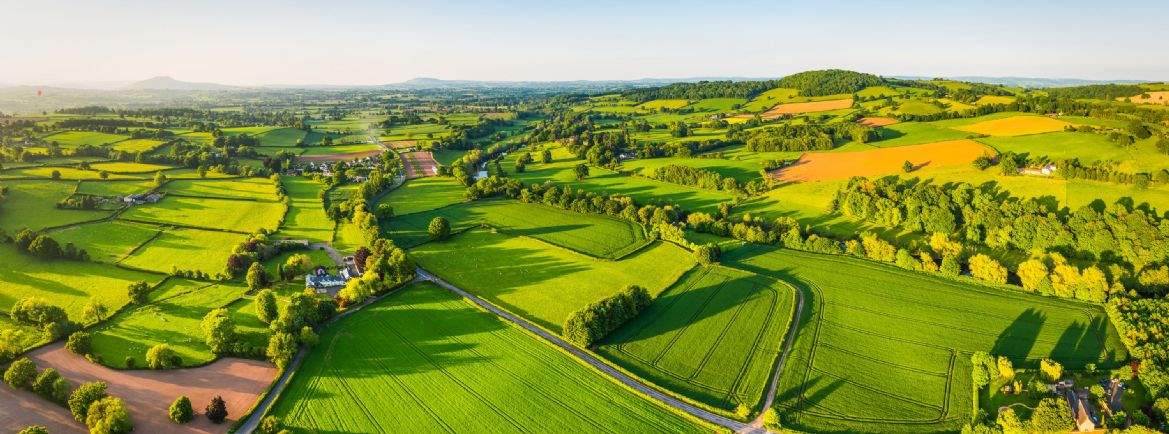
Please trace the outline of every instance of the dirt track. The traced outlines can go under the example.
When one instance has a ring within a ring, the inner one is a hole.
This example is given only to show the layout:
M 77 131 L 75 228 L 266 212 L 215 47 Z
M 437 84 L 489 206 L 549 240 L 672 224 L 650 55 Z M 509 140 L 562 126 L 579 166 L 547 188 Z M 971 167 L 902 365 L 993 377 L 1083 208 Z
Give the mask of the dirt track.
M 225 433 L 235 420 L 251 407 L 276 375 L 275 367 L 265 362 L 237 359 L 222 359 L 204 367 L 164 371 L 137 370 L 133 371 L 118 371 L 94 364 L 65 350 L 62 344 L 58 343 L 30 352 L 29 357 L 42 369 L 52 366 L 75 386 L 83 382 L 102 380 L 109 384 L 109 393 L 125 400 L 135 425 L 135 433 Z M 86 432 L 82 425 L 73 421 L 69 411 L 27 392 L 15 392 L 5 386 L 0 393 L 0 428 L 15 430 L 30 424 L 45 424 L 53 433 Z M 167 408 L 180 395 L 187 395 L 191 400 L 198 416 L 187 425 L 176 425 L 167 419 Z M 220 425 L 213 424 L 202 415 L 203 409 L 214 395 L 221 395 L 228 405 L 229 421 Z

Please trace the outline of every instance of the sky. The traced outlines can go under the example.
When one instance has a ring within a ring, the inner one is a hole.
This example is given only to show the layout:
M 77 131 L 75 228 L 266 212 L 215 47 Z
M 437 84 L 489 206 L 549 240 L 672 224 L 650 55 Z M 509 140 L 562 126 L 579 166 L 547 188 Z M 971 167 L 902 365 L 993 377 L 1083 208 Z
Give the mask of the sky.
M 419 77 L 474 80 L 613 80 L 647 78 L 732 77 L 778 77 L 803 70 L 835 67 L 886 75 L 939 77 L 971 75 L 1063 78 L 1168 80 L 1169 1 L 893 1 L 556 1 L 333 0 L 325 1 L 210 0 L 206 1 L 0 0 L 0 83 L 21 84 L 133 81 L 164 75 L 181 80 L 242 85 L 285 84 L 383 85 Z

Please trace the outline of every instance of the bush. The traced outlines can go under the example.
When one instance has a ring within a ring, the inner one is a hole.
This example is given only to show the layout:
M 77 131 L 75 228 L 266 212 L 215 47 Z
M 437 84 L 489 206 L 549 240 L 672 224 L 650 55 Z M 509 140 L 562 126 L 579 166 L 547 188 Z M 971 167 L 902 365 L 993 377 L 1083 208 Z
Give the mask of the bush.
M 264 289 L 257 294 L 254 301 L 257 318 L 266 324 L 270 323 L 278 316 L 278 308 L 275 295 L 270 289 Z
M 590 304 L 574 312 L 565 320 L 563 336 L 568 341 L 583 347 L 588 347 L 636 316 L 652 303 L 652 298 L 646 289 L 635 285 L 630 285 L 623 290 L 611 296 Z
M 716 244 L 707 244 L 706 245 L 702 245 L 695 248 L 694 253 L 696 259 L 700 264 L 707 265 L 716 263 L 721 255 L 721 250 Z
M 136 359 L 135 359 L 131 356 L 127 356 L 124 360 L 124 367 L 127 369 L 134 369 L 136 366 Z
M 1048 358 L 1043 358 L 1040 363 L 1040 370 L 1043 376 L 1046 380 L 1054 382 L 1059 380 L 1062 376 L 1063 368 L 1061 364 Z
M 194 416 L 194 411 L 190 399 L 185 396 L 179 396 L 171 405 L 168 410 L 168 417 L 173 423 L 184 424 L 191 421 Z
M 91 404 L 87 411 L 86 424 L 92 434 L 122 434 L 132 432 L 133 424 L 122 400 L 111 396 L 107 396 Z
M 432 219 L 429 224 L 428 229 L 428 233 L 431 240 L 442 240 L 450 236 L 451 229 L 449 221 L 444 217 L 439 216 Z
M 32 391 L 44 398 L 51 401 L 62 404 L 66 403 L 69 391 L 68 384 L 54 368 L 46 368 L 37 376 L 32 385 Z M 64 386 L 63 390 L 60 386 Z
M 258 428 L 259 433 L 264 434 L 276 434 L 280 432 L 280 428 L 281 424 L 280 420 L 275 416 L 269 415 L 262 419 Z
M 750 408 L 745 405 L 741 403 L 736 406 L 734 411 L 734 415 L 741 420 L 745 420 L 749 417 L 751 412 Z
M 3 378 L 5 383 L 14 389 L 31 390 L 34 382 L 37 377 L 37 368 L 34 362 L 33 362 L 25 356 L 13 362 L 4 373 Z
M 107 383 L 100 381 L 82 384 L 72 392 L 67 401 L 69 409 L 75 419 L 79 422 L 85 422 L 87 419 L 88 410 L 91 404 L 106 397 Z
M 220 395 L 215 395 L 205 409 L 205 416 L 214 423 L 219 424 L 224 422 L 228 415 L 225 402 Z
M 87 332 L 79 331 L 71 334 L 66 341 L 65 348 L 72 353 L 83 356 L 91 353 L 92 349 L 92 343 L 91 335 Z
M 166 343 L 155 345 L 148 350 L 145 357 L 146 366 L 151 369 L 169 369 L 177 367 L 173 363 L 179 359 L 177 353 Z
M 146 303 L 151 288 L 145 281 L 139 281 L 129 285 L 127 290 L 129 298 L 132 303 L 141 305 Z
M 40 425 L 32 425 L 24 428 L 20 430 L 18 434 L 49 434 L 47 427 Z

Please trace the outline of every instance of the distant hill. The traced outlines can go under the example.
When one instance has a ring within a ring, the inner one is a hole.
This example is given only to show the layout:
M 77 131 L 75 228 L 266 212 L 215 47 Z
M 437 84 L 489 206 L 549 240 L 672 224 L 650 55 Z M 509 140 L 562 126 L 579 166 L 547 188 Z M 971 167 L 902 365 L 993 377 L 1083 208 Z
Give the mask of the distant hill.
M 944 78 L 952 80 L 978 83 L 1004 85 L 1013 87 L 1034 88 L 1068 87 L 1101 84 L 1137 84 L 1150 82 L 1150 80 L 1098 80 L 1067 78 L 1010 77 L 966 76 L 952 76 Z M 898 76 L 894 78 L 917 80 L 929 80 L 934 77 L 906 76 Z
M 177 80 L 173 78 L 164 76 L 160 76 L 137 82 L 127 85 L 122 89 L 133 90 L 187 90 L 191 91 L 222 90 L 234 90 L 240 87 L 213 83 L 187 82 Z

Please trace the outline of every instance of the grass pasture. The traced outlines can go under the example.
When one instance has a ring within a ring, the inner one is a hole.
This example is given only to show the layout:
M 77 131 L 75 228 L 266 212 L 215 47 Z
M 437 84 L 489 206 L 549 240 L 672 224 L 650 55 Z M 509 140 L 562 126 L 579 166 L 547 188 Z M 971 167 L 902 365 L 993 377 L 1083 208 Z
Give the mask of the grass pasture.
M 323 331 L 320 341 L 271 410 L 288 428 L 303 432 L 434 432 L 447 431 L 513 433 L 570 431 L 584 433 L 686 432 L 708 431 L 687 419 L 666 410 L 612 382 L 545 343 L 429 283 L 414 284 Z
M 112 173 L 153 173 L 158 171 L 171 169 L 174 167 L 160 164 L 127 162 L 103 162 L 90 165 L 90 170 L 101 171 L 106 171 Z
M 739 402 L 754 409 L 762 402 L 769 377 L 793 314 L 795 289 L 777 280 L 725 267 L 712 266 L 693 269 L 657 298 L 648 310 L 608 337 L 598 348 L 598 352 L 640 376 L 688 397 L 720 409 L 732 411 Z
M 123 213 L 119 218 L 154 223 L 252 233 L 265 229 L 273 231 L 277 229 L 277 224 L 284 213 L 285 204 L 277 202 L 264 202 L 248 200 L 235 200 L 189 197 L 167 196 L 158 203 L 136 206 Z
M 0 257 L 4 258 L 4 264 L 0 269 L 0 310 L 8 313 L 14 303 L 25 297 L 39 297 L 65 309 L 71 318 L 80 319 L 83 305 L 92 298 L 96 298 L 112 309 L 117 309 L 128 301 L 126 289 L 131 283 L 138 281 L 156 283 L 163 278 L 159 275 L 124 269 L 96 262 L 56 260 L 52 261 L 41 260 L 16 250 L 12 244 L 1 244 Z
M 236 233 L 193 229 L 167 229 L 159 236 L 151 240 L 123 259 L 120 263 L 130 267 L 158 272 L 169 273 L 174 269 L 201 271 L 213 276 L 224 272 L 228 257 L 234 247 L 246 239 L 246 235 Z
M 408 181 L 382 198 L 377 204 L 388 204 L 393 207 L 395 215 L 404 215 L 433 210 L 442 207 L 463 202 L 466 188 L 453 178 L 443 177 L 425 177 Z
M 280 128 L 265 132 L 258 137 L 261 146 L 272 147 L 295 147 L 298 142 L 306 138 L 307 133 L 303 130 L 295 128 Z
M 918 167 L 927 167 L 934 168 L 969 164 L 978 157 L 987 154 L 994 154 L 993 150 L 976 141 L 963 139 L 935 143 L 847 152 L 810 152 L 803 154 L 797 162 L 777 171 L 778 179 L 789 182 L 799 182 L 847 179 L 854 176 L 876 176 L 900 173 L 906 160 Z
M 114 220 L 75 226 L 52 232 L 51 236 L 62 244 L 71 243 L 87 251 L 91 260 L 113 264 L 118 262 L 140 245 L 150 240 L 158 234 L 159 228 L 147 225 Z
M 420 266 L 459 286 L 554 332 L 560 332 L 564 320 L 572 312 L 587 304 L 615 293 L 631 283 L 641 285 L 655 295 L 669 286 L 685 271 L 694 265 L 690 255 L 673 244 L 657 242 L 618 261 L 596 259 L 548 244 L 534 238 L 512 236 L 481 229 L 475 229 L 454 236 L 449 240 L 424 244 L 411 250 L 410 255 Z
M 1119 364 L 1128 356 L 1100 306 L 1060 300 L 908 271 L 855 258 L 823 255 L 758 246 L 741 246 L 725 254 L 723 264 L 785 280 L 799 287 L 806 295 L 805 310 L 790 358 L 781 376 L 776 405 L 787 427 L 805 431 L 841 430 L 848 431 L 919 432 L 955 431 L 968 422 L 972 406 L 969 355 L 976 350 L 1010 357 L 1017 367 L 1035 367 L 1041 357 L 1052 357 L 1073 370 L 1095 362 L 1103 368 Z
M 658 99 L 645 102 L 639 105 L 640 108 L 648 110 L 669 109 L 679 109 L 688 105 L 690 101 L 683 99 Z
M 155 139 L 128 139 L 113 144 L 112 148 L 116 150 L 130 152 L 147 152 L 152 151 L 165 143 L 164 141 Z
M 210 179 L 186 179 L 172 180 L 165 185 L 162 190 L 169 194 L 180 196 L 257 200 L 268 201 L 276 200 L 277 188 L 271 180 L 264 178 L 241 178 L 237 179 L 216 180 Z
M 390 235 L 399 245 L 414 246 L 428 241 L 427 227 L 433 217 L 442 216 L 450 220 L 453 228 L 458 230 L 486 224 L 512 235 L 532 237 L 557 246 L 598 258 L 616 259 L 642 247 L 649 241 L 640 225 L 599 215 L 578 213 L 540 204 L 529 204 L 508 200 L 491 200 L 455 205 L 431 211 L 404 215 L 391 220 L 388 226 Z
M 154 345 L 165 343 L 177 352 L 183 361 L 183 366 L 197 366 L 213 361 L 216 357 L 204 341 L 200 327 L 201 319 L 213 309 L 225 306 L 240 298 L 247 290 L 246 286 L 233 283 L 214 283 L 195 281 L 172 277 L 151 292 L 148 304 L 129 309 L 96 328 L 91 334 L 94 353 L 101 356 L 104 363 L 115 368 L 124 368 L 126 357 L 134 358 L 139 367 L 145 366 L 145 352 Z
M 286 191 L 290 201 L 290 206 L 283 222 L 276 236 L 291 239 L 305 239 L 315 241 L 331 241 L 335 223 L 327 217 L 321 200 L 318 195 L 323 186 L 309 178 L 285 176 L 280 179 Z
M 102 211 L 57 209 L 57 202 L 71 195 L 76 187 L 76 182 L 56 181 L 42 181 L 7 181 L 2 184 L 9 188 L 8 196 L 0 208 L 0 228 L 12 236 L 22 228 L 39 229 L 95 220 L 108 216 L 110 212 Z
M 129 136 L 118 134 L 113 134 L 89 131 L 64 131 L 44 137 L 44 140 L 51 143 L 55 142 L 66 148 L 75 148 L 83 145 L 98 146 L 115 143 L 124 140 L 129 139 Z
M 954 127 L 959 130 L 992 136 L 1016 136 L 1061 131 L 1070 123 L 1044 116 L 1013 116 L 1006 118 L 990 120 Z

